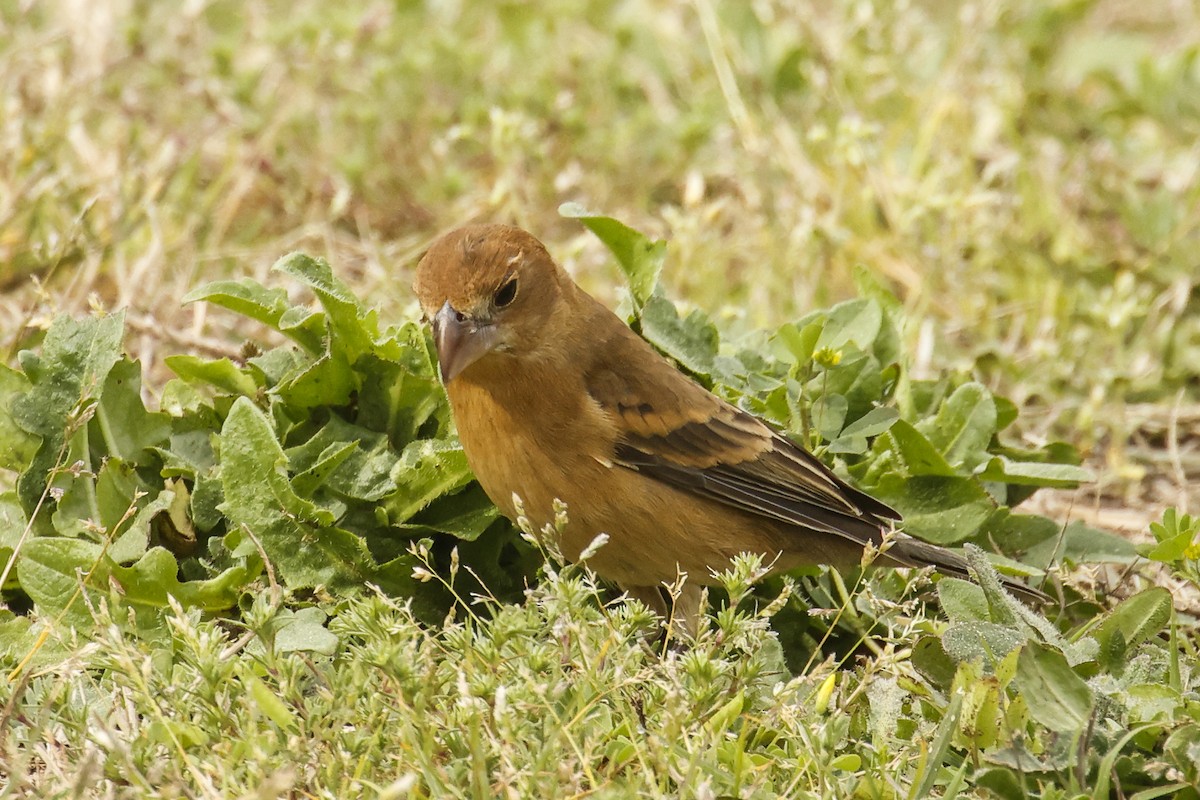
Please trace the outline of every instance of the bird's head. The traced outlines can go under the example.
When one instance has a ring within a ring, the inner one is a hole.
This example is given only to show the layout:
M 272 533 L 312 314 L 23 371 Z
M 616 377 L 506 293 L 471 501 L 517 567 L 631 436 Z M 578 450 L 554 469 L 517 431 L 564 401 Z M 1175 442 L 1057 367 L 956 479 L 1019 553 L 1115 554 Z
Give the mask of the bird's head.
M 426 318 L 431 322 L 443 382 L 447 384 L 476 364 L 492 362 L 501 357 L 522 358 L 538 350 L 546 338 L 542 332 L 571 285 L 570 279 L 554 262 L 541 242 L 521 229 L 503 225 L 472 225 L 447 233 L 430 247 L 418 264 L 414 289 Z

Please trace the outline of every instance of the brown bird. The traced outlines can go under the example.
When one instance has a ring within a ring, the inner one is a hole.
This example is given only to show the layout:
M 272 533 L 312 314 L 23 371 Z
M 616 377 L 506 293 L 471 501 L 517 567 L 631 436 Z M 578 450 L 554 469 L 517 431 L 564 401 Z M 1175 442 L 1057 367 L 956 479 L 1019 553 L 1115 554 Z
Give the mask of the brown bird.
M 778 571 L 812 563 L 846 567 L 860 563 L 866 544 L 881 546 L 885 531 L 901 517 L 892 508 L 847 484 L 806 450 L 757 418 L 724 401 L 685 376 L 597 300 L 579 288 L 534 236 L 518 228 L 500 225 L 473 225 L 450 232 L 433 244 L 418 264 L 414 289 L 433 331 L 441 373 L 466 457 L 484 491 L 509 519 L 517 518 L 514 496 L 521 499 L 525 515 L 538 529 L 554 520 L 554 500 L 566 504 L 568 521 L 560 544 L 564 555 L 574 561 L 600 532 L 610 540 L 587 561 L 596 571 L 661 611 L 666 610 L 658 587 L 686 572 L 685 592 L 677 602 L 685 624 L 695 630 L 700 585 L 713 583 L 712 571 L 725 569 L 739 552 L 758 553 Z M 947 574 L 968 575 L 965 560 L 941 548 L 899 534 L 875 563 L 902 567 L 932 566 Z M 1015 581 L 1005 582 L 1028 597 L 1041 594 Z

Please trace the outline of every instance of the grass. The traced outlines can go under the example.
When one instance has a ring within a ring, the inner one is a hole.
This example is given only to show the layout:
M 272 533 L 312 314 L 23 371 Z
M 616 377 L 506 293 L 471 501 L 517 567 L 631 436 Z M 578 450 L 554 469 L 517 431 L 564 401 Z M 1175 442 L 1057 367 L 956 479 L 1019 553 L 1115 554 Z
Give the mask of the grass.
M 770 326 L 854 294 L 853 269 L 863 264 L 901 297 L 909 323 L 903 348 L 916 375 L 968 370 L 1022 406 L 1021 433 L 1032 444 L 1063 436 L 1083 448 L 1099 474 L 1097 486 L 1046 503 L 1062 521 L 1082 515 L 1141 534 L 1167 503 L 1197 510 L 1200 338 L 1200 151 L 1200 24 L 1195 7 L 1169 2 L 819 3 L 796 14 L 790 3 L 508 2 L 497 4 L 199 2 L 0 2 L 0 343 L 10 364 L 59 313 L 129 306 L 135 332 L 125 343 L 157 386 L 168 376 L 161 357 L 184 348 L 237 352 L 237 334 L 201 304 L 180 312 L 179 297 L 207 279 L 248 274 L 270 284 L 269 265 L 294 248 L 321 255 L 389 320 L 413 314 L 409 284 L 416 257 L 437 233 L 468 220 L 511 220 L 536 232 L 587 288 L 615 304 L 617 277 L 600 245 L 555 209 L 574 200 L 672 241 L 663 281 L 672 297 L 717 313 L 728 331 Z M 947 795 L 975 752 L 960 737 L 929 770 L 907 741 L 936 745 L 949 705 L 922 695 L 910 661 L 913 635 L 943 628 L 916 606 L 887 613 L 902 620 L 863 661 L 784 674 L 761 618 L 724 619 L 689 653 L 651 652 L 639 637 L 645 618 L 595 599 L 583 573 L 538 587 L 523 605 L 498 607 L 490 623 L 463 618 L 438 631 L 419 627 L 397 602 L 377 597 L 323 603 L 340 643 L 336 654 L 276 648 L 272 620 L 292 612 L 267 596 L 247 605 L 239 628 L 182 611 L 157 640 L 96 609 L 105 624 L 97 641 L 77 643 L 70 659 L 0 688 L 3 794 L 48 796 L 572 796 L 920 796 L 935 783 Z M 1195 663 L 1194 643 L 1180 633 L 1185 672 Z

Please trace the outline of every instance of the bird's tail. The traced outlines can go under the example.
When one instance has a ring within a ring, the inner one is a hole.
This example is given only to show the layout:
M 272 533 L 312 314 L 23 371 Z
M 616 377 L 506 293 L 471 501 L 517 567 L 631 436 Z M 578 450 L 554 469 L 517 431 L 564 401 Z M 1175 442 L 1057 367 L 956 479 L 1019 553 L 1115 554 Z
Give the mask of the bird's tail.
M 968 562 L 958 554 L 941 547 L 908 537 L 897 537 L 881 558 L 898 566 L 919 567 L 932 566 L 941 574 L 958 578 L 971 579 Z M 1016 579 L 1000 574 L 1000 580 L 1003 586 L 1024 601 L 1042 604 L 1051 602 L 1052 598 L 1047 594 Z

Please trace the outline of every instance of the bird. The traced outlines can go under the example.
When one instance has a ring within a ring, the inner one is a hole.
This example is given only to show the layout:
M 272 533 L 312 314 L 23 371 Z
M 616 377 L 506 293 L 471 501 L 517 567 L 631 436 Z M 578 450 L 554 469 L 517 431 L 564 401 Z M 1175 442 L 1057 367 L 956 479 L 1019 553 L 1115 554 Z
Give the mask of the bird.
M 568 518 L 557 543 L 564 557 L 575 562 L 601 533 L 608 542 L 586 557 L 591 569 L 666 616 L 662 587 L 687 575 L 673 605 L 681 626 L 696 632 L 703 586 L 718 583 L 716 575 L 741 553 L 758 553 L 774 572 L 817 563 L 843 569 L 860 564 L 866 547 L 883 548 L 873 563 L 878 566 L 932 567 L 946 575 L 968 577 L 967 562 L 956 553 L 894 531 L 902 518 L 892 507 L 851 486 L 806 449 L 763 420 L 722 399 L 679 370 L 612 311 L 578 286 L 536 237 L 521 228 L 500 224 L 473 224 L 444 233 L 417 262 L 413 290 L 431 330 L 441 378 L 467 462 L 487 496 L 511 521 L 523 514 L 537 531 L 554 524 L 561 503 Z M 1026 598 L 1046 598 L 1040 591 L 1006 577 L 1006 586 Z

